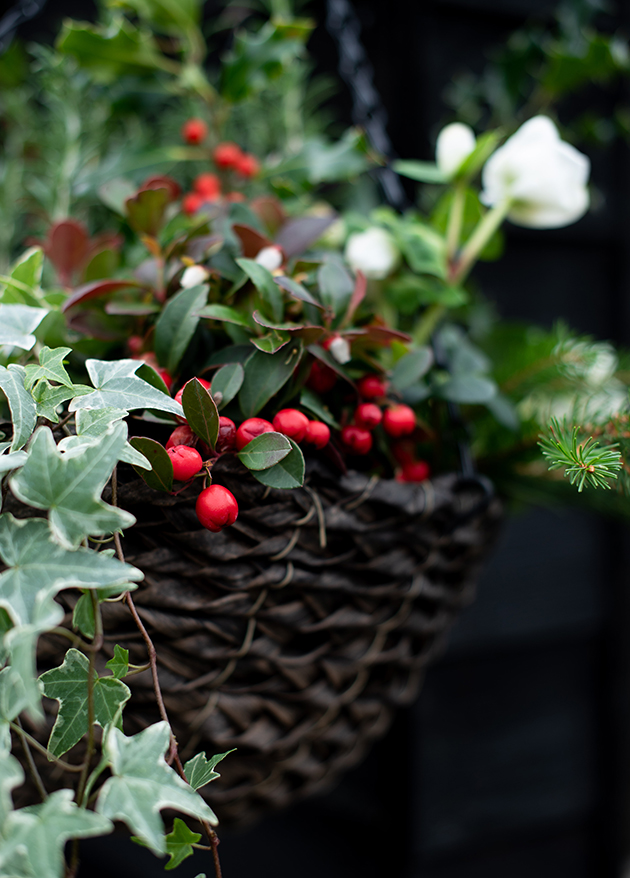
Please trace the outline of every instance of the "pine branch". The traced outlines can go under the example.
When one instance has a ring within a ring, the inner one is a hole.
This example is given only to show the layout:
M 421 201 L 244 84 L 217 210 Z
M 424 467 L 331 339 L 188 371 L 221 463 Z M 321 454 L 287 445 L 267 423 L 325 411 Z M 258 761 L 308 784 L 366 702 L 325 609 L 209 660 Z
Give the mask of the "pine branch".
M 552 418 L 547 435 L 542 436 L 539 442 L 543 455 L 548 460 L 550 470 L 565 468 L 565 476 L 569 478 L 571 485 L 576 485 L 580 493 L 586 485 L 610 489 L 609 479 L 617 479 L 617 471 L 623 469 L 623 461 L 617 443 L 605 446 L 591 436 L 580 440 L 580 427 L 576 426 L 569 428 L 564 421 L 562 425 L 557 419 Z

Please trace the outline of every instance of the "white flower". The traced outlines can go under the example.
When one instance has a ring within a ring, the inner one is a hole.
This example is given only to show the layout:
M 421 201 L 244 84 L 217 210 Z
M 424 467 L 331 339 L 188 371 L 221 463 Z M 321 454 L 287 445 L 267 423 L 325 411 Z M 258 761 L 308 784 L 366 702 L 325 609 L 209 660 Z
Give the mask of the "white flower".
M 476 140 L 474 132 L 469 126 L 462 123 L 452 123 L 443 128 L 438 136 L 436 146 L 436 162 L 440 170 L 449 178 L 457 172 L 465 160 L 473 151 L 476 145 Z
M 283 256 L 282 249 L 276 245 L 271 245 L 262 248 L 255 257 L 255 262 L 256 262 L 272 272 L 280 268 L 283 262 Z
M 182 288 L 190 288 L 203 283 L 208 279 L 208 272 L 202 265 L 193 265 L 186 268 L 181 278 L 180 284 Z
M 350 361 L 351 357 L 351 350 L 348 341 L 338 334 L 332 340 L 329 344 L 327 349 L 335 360 L 340 364 L 344 364 Z
M 512 202 L 507 216 L 514 224 L 535 228 L 555 228 L 568 225 L 583 216 L 589 205 L 588 181 L 590 166 L 589 159 L 572 146 L 562 140 L 553 122 L 545 116 L 538 116 L 529 120 L 490 157 L 482 172 L 483 191 L 480 197 L 484 204 L 494 206 L 510 198 Z
M 391 235 L 385 230 L 379 227 L 371 227 L 365 231 L 351 234 L 348 239 L 345 250 L 345 257 L 350 265 L 355 271 L 360 270 L 367 278 L 382 279 L 388 276 L 396 267 L 400 258 L 400 253 Z

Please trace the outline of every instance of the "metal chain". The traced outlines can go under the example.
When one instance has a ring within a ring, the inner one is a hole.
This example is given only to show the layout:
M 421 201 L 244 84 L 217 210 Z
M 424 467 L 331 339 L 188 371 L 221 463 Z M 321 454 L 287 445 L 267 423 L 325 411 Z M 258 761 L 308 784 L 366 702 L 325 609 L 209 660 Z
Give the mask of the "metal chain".
M 41 12 L 46 3 L 46 0 L 21 0 L 0 19 L 0 56 L 8 49 L 12 42 L 18 27 L 25 22 L 33 18 Z
M 360 39 L 361 24 L 349 0 L 327 0 L 326 26 L 337 45 L 339 56 L 339 73 L 351 92 L 353 104 L 352 115 L 354 123 L 365 131 L 371 146 L 388 159 L 392 158 L 394 153 L 387 129 L 387 112 L 373 83 L 374 71 Z M 401 211 L 408 207 L 408 202 L 399 178 L 390 167 L 380 167 L 375 172 L 389 205 Z

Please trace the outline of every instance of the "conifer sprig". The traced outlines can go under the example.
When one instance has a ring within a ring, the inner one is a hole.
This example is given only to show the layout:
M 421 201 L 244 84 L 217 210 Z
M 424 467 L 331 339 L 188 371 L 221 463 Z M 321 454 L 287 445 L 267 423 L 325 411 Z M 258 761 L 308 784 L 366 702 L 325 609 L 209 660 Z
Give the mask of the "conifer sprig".
M 577 484 L 578 491 L 582 492 L 586 485 L 607 489 L 611 487 L 609 480 L 617 478 L 617 471 L 623 468 L 623 462 L 617 443 L 605 447 L 592 437 L 580 438 L 581 430 L 579 426 L 568 427 L 565 422 L 561 423 L 555 417 L 550 423 L 547 434 L 542 436 L 539 442 L 543 455 L 549 462 L 549 469 L 565 468 L 565 475 L 573 485 Z

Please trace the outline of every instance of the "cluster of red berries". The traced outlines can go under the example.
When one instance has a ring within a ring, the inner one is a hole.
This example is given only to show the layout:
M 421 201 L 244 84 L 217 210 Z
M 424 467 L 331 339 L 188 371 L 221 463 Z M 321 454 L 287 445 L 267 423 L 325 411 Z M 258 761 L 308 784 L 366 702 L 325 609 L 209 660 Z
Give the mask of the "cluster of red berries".
M 239 452 L 251 441 L 258 436 L 268 432 L 280 432 L 296 442 L 304 442 L 314 445 L 318 450 L 326 446 L 330 438 L 330 430 L 327 425 L 322 422 L 309 420 L 306 415 L 295 409 L 288 408 L 280 411 L 275 415 L 273 422 L 260 418 L 249 418 L 242 423 L 236 432 L 236 448 Z

